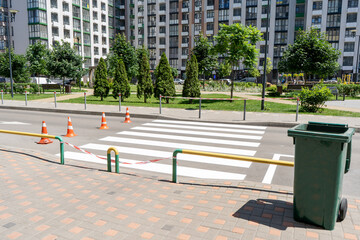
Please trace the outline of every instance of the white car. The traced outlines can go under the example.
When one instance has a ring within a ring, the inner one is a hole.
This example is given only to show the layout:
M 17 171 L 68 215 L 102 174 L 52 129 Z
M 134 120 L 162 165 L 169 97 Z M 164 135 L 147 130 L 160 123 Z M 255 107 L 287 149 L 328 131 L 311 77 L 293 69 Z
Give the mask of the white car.
M 174 81 L 175 84 L 178 84 L 183 85 L 185 81 L 181 79 L 177 78 L 175 78 Z

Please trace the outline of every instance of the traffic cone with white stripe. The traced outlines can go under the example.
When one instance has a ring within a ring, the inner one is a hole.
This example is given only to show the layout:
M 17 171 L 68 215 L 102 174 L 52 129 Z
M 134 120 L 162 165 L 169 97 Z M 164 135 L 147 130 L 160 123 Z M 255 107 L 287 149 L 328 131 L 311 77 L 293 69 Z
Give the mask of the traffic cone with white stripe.
M 129 110 L 130 109 L 126 108 L 126 114 L 124 123 L 131 123 L 130 117 Z
M 109 126 L 108 128 L 105 116 L 105 114 L 103 111 L 102 116 L 101 126 L 100 129 L 109 129 Z
M 54 141 L 52 141 L 48 138 L 40 138 L 42 139 L 38 142 L 36 143 L 39 144 L 49 144 L 53 142 Z M 42 123 L 42 130 L 41 134 L 45 134 L 46 135 L 48 134 L 46 124 L 44 120 Z
M 71 119 L 72 118 L 68 117 L 68 122 L 67 135 L 66 133 L 65 137 L 71 137 L 78 136 L 74 133 L 72 124 Z

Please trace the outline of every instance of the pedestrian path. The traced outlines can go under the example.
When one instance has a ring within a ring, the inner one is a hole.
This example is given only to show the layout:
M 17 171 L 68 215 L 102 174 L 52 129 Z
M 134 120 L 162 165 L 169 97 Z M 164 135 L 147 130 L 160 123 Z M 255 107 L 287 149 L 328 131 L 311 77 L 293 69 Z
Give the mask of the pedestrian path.
M 333 231 L 328 231 L 316 226 L 295 221 L 293 217 L 293 188 L 284 186 L 263 184 L 249 181 L 201 181 L 201 179 L 183 179 L 177 184 L 171 183 L 165 178 L 158 179 L 137 170 L 124 170 L 118 174 L 103 171 L 98 164 L 68 160 L 67 165 L 60 165 L 57 158 L 40 152 L 0 146 L 0 188 L 2 193 L 0 197 L 0 239 L 33 240 L 121 240 L 138 240 L 142 239 L 161 240 L 175 239 L 180 240 L 222 240 L 313 239 L 327 239 L 331 240 L 348 239 L 360 239 L 360 198 L 348 196 L 348 212 L 344 222 L 337 222 Z
M 115 134 L 98 139 L 98 141 L 85 144 L 79 147 L 95 154 L 103 155 L 109 147 L 116 147 L 120 154 L 120 161 L 128 164 L 121 164 L 120 168 L 126 168 L 135 169 L 157 173 L 172 174 L 172 154 L 175 149 L 184 149 L 254 157 L 258 150 L 267 127 L 260 126 L 240 125 L 217 123 L 209 123 L 193 121 L 161 120 L 154 120 L 152 121 Z M 205 179 L 219 179 L 244 180 L 247 174 L 247 170 L 252 166 L 251 162 L 212 157 L 183 154 L 178 154 L 178 175 L 182 176 Z M 65 151 L 65 158 L 68 159 L 106 164 L 106 161 L 91 155 L 77 151 Z M 263 178 L 266 183 L 270 183 L 275 169 L 266 172 L 267 176 L 259 176 L 260 180 Z M 156 163 L 140 164 L 146 161 L 156 161 Z

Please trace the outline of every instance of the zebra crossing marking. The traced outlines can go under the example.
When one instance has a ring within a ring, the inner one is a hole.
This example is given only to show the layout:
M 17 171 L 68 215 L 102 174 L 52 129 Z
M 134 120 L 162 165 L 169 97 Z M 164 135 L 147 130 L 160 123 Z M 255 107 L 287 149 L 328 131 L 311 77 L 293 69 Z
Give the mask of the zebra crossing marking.
M 244 125 L 227 124 L 217 123 L 198 122 L 194 121 L 185 121 L 167 120 L 155 120 L 152 122 L 161 123 L 174 123 L 186 125 L 193 125 L 206 126 L 223 127 L 236 128 L 255 129 L 261 130 L 265 130 L 267 127 L 260 126 Z
M 145 123 L 144 126 L 164 127 L 168 127 L 182 129 L 189 129 L 200 130 L 213 131 L 226 132 L 239 133 L 258 134 L 260 135 L 265 133 L 265 131 L 250 130 L 234 129 L 221 128 L 209 127 L 190 126 L 186 125 L 187 126 L 170 124 L 152 123 Z
M 220 171 L 203 169 L 187 167 L 181 166 L 177 166 L 177 175 L 187 177 L 193 177 L 207 179 L 219 179 L 240 180 L 244 180 L 246 175 L 242 174 L 225 172 Z M 172 174 L 172 165 L 162 164 L 157 163 L 148 164 L 136 165 L 137 164 L 129 165 L 121 165 L 121 167 L 133 169 L 144 170 L 155 172 L 168 174 Z M 106 164 L 106 161 L 100 159 L 83 153 L 67 152 L 69 151 L 65 152 L 65 157 L 68 158 L 75 159 L 81 161 L 88 161 L 96 163 Z M 131 162 L 138 162 L 133 160 L 127 159 L 121 159 L 122 161 Z
M 228 145 L 242 146 L 251 147 L 259 147 L 260 143 L 255 142 L 235 141 L 231 140 L 215 139 L 192 137 L 173 135 L 159 134 L 153 133 L 149 133 L 130 131 L 121 131 L 123 132 L 119 132 L 116 134 L 128 136 L 145 137 L 153 138 L 168 139 L 186 141 L 196 142 L 207 143 L 212 143 Z
M 207 132 L 200 131 L 184 130 L 171 129 L 165 128 L 145 127 L 137 126 L 139 127 L 134 127 L 130 129 L 135 130 L 139 130 L 155 132 L 162 132 L 180 134 L 196 135 L 207 136 L 223 137 L 241 139 L 261 140 L 263 136 L 257 136 L 236 134 Z
M 278 165 L 270 164 L 266 173 L 263 179 L 262 183 L 269 184 L 271 184 L 273 177 L 275 173 L 277 166 Z M 280 160 L 281 157 L 293 158 L 295 156 L 291 155 L 279 154 L 274 154 L 272 159 L 275 160 Z
M 256 152 L 257 151 L 251 150 L 235 149 L 227 148 L 223 148 L 211 146 L 196 145 L 192 144 L 188 144 L 172 142 L 154 141 L 138 139 L 127 138 L 113 137 L 109 136 L 107 137 L 99 139 L 102 141 L 116 142 L 119 143 L 136 144 L 150 146 L 166 147 L 171 148 L 178 149 L 176 148 L 183 149 L 188 149 L 202 151 L 210 152 L 214 152 L 239 155 L 254 156 Z

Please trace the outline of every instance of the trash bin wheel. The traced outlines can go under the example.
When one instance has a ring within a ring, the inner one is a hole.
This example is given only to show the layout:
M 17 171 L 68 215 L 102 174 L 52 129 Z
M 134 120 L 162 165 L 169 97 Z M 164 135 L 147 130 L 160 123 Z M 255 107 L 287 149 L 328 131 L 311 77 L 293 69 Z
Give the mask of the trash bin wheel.
M 347 199 L 345 198 L 343 198 L 340 203 L 339 208 L 338 217 L 337 221 L 340 222 L 344 220 L 346 216 L 348 204 L 347 203 Z

